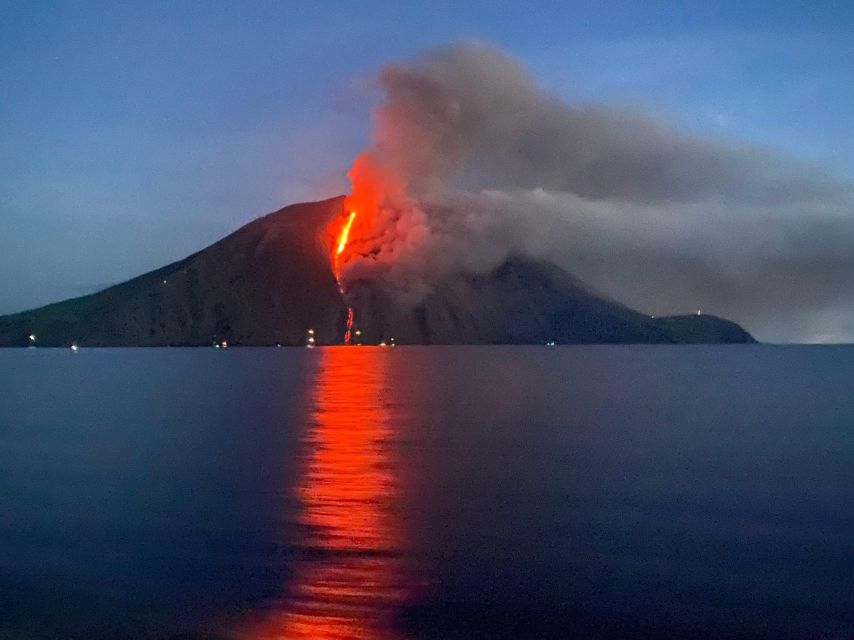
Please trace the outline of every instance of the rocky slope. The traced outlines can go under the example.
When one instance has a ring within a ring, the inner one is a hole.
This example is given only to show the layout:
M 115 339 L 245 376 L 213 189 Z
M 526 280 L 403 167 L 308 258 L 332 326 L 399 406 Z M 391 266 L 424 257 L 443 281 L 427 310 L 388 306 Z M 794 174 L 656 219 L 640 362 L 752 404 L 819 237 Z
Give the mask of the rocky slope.
M 294 205 L 262 217 L 207 248 L 180 261 L 95 294 L 0 318 L 0 346 L 28 346 L 30 334 L 36 334 L 38 346 L 119 346 L 208 345 L 225 340 L 234 345 L 303 345 L 309 328 L 314 329 L 318 344 L 341 343 L 347 312 L 330 268 L 328 250 L 323 241 L 323 230 L 344 205 L 341 197 L 324 201 Z M 737 324 L 708 315 L 654 319 L 591 292 L 569 274 L 555 266 L 515 256 L 490 274 L 459 274 L 437 284 L 433 293 L 414 309 L 401 309 L 387 296 L 366 282 L 354 283 L 352 293 L 361 342 L 374 343 L 394 337 L 398 344 L 458 344 L 641 343 L 753 342 L 752 337 Z

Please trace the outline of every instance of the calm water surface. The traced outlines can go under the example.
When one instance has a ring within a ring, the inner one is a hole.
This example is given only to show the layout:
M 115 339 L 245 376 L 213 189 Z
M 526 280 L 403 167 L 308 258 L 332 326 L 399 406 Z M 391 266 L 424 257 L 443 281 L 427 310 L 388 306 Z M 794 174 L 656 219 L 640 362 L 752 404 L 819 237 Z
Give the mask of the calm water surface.
M 854 348 L 745 346 L 697 347 L 592 347 L 352 348 L 308 349 L 0 351 L 0 638 L 133 639 L 563 638 L 854 638 Z

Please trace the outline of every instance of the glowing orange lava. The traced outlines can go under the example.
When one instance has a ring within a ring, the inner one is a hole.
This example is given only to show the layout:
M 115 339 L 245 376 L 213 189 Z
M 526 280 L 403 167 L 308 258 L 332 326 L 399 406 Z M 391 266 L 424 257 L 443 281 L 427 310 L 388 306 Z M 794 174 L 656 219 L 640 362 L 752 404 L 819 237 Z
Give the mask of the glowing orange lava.
M 348 314 L 345 333 L 345 345 L 351 345 L 353 323 L 354 319 L 354 312 L 353 308 L 348 306 Z
M 332 221 L 326 231 L 327 237 L 331 242 L 331 258 L 333 270 L 340 293 L 344 296 L 345 290 L 342 278 L 342 267 L 359 254 L 359 246 L 364 250 L 366 242 L 375 236 L 379 208 L 387 198 L 403 193 L 403 183 L 380 166 L 372 154 L 368 152 L 358 156 L 348 174 L 353 186 L 352 193 L 345 198 L 344 214 Z M 345 337 L 345 344 L 350 344 L 354 318 L 354 309 L 348 306 L 348 316 Z
M 334 249 L 332 259 L 333 272 L 337 281 L 339 292 L 344 296 L 344 288 L 341 280 L 340 265 L 341 255 L 346 249 L 351 229 L 357 215 L 356 210 L 350 210 L 345 222 L 337 234 L 334 245 Z M 354 311 L 352 307 L 348 306 L 347 321 L 344 339 L 345 345 L 350 345 L 351 341 L 352 329 L 354 317 Z
M 380 208 L 387 199 L 403 196 L 405 190 L 403 182 L 390 171 L 379 163 L 372 153 L 366 152 L 357 157 L 348 175 L 353 187 L 351 194 L 345 198 L 344 207 L 345 214 L 335 219 L 326 232 L 334 239 L 333 258 L 337 256 L 339 267 L 353 257 L 353 250 L 376 235 Z
M 338 236 L 337 244 L 335 252 L 336 262 L 346 247 L 351 229 L 356 216 L 356 210 L 351 210 L 348 215 L 347 220 Z

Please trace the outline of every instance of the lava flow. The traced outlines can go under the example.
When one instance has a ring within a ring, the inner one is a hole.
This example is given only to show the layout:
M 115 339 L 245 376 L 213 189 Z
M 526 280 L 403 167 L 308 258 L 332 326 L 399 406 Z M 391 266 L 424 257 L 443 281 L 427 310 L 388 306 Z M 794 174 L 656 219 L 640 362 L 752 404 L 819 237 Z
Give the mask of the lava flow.
M 366 249 L 366 244 L 376 233 L 377 218 L 381 204 L 389 197 L 403 193 L 403 183 L 390 172 L 379 165 L 374 157 L 369 151 L 357 157 L 348 175 L 353 186 L 353 192 L 345 198 L 344 209 L 345 214 L 336 218 L 327 229 L 327 234 L 332 240 L 331 258 L 333 270 L 341 295 L 345 294 L 342 272 L 343 265 Z M 348 304 L 348 318 L 344 341 L 346 345 L 350 344 L 355 311 Z M 358 245 L 359 250 L 353 251 L 353 242 Z
M 356 210 L 351 210 L 347 216 L 346 221 L 341 228 L 336 239 L 333 256 L 332 255 L 333 270 L 338 286 L 339 292 L 344 296 L 344 290 L 340 275 L 340 264 L 341 256 L 347 245 L 351 228 L 356 217 Z M 348 306 L 348 311 L 346 329 L 344 339 L 345 345 L 350 345 L 354 315 L 353 307 Z

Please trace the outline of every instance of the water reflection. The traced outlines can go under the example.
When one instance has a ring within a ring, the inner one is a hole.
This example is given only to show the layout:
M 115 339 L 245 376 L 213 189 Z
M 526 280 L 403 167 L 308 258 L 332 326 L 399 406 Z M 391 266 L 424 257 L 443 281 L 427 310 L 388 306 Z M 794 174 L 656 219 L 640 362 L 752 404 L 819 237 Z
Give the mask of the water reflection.
M 390 424 L 385 411 L 388 390 L 385 357 L 370 348 L 348 349 L 322 349 L 316 381 L 312 388 L 311 423 L 306 436 L 305 470 L 295 491 L 301 508 L 297 517 L 300 533 L 297 559 L 288 592 L 265 619 L 242 636 L 260 640 L 268 638 L 307 639 L 396 639 L 391 618 L 402 595 L 398 573 L 399 529 L 392 509 L 398 486 L 389 457 Z

